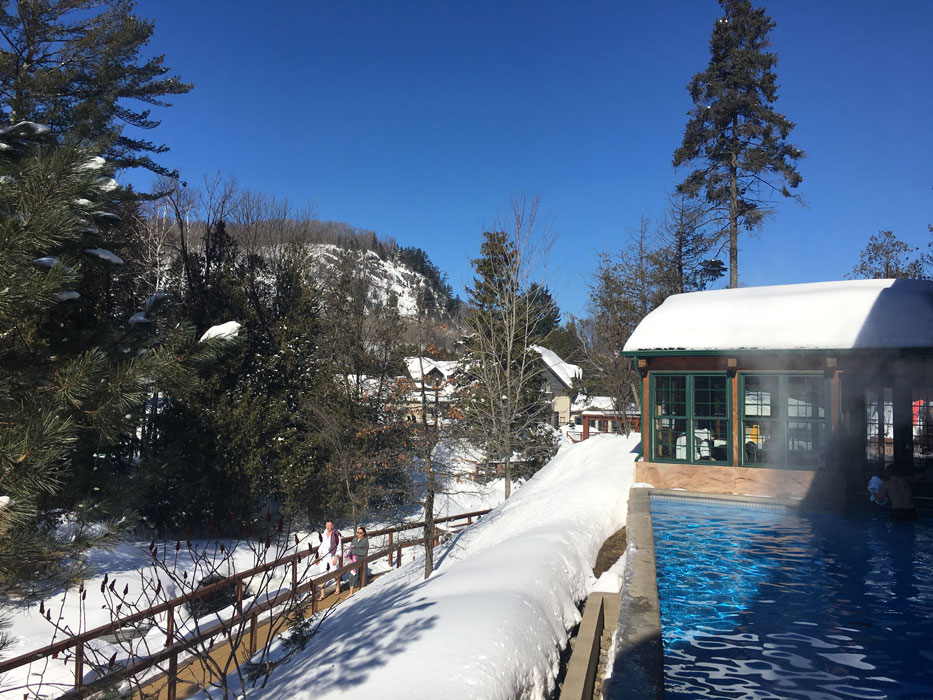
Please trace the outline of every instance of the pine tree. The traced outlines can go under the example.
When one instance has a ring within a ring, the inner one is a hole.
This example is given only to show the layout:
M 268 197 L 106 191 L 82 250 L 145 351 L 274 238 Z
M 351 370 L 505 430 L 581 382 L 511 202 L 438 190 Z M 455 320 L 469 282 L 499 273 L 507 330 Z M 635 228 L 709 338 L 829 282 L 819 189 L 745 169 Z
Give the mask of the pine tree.
M 532 282 L 528 288 L 526 294 L 529 303 L 536 307 L 533 312 L 535 317 L 539 319 L 537 331 L 538 335 L 543 338 L 548 336 L 560 326 L 560 310 L 547 287 L 536 282 Z
M 806 154 L 786 141 L 795 124 L 773 109 L 777 99 L 776 54 L 766 50 L 770 45 L 768 35 L 775 24 L 763 9 L 753 7 L 749 0 L 719 0 L 725 14 L 715 22 L 710 42 L 711 57 L 707 68 L 693 77 L 688 88 L 695 106 L 690 112 L 682 143 L 673 156 L 674 167 L 693 165 L 694 169 L 678 187 L 678 191 L 691 197 L 703 194 L 708 204 L 720 213 L 729 247 L 730 288 L 738 285 L 738 229 L 754 230 L 770 212 L 769 204 L 777 194 L 788 198 L 802 180 L 795 163 Z
M 80 145 L 59 145 L 47 129 L 26 122 L 0 130 L 0 280 L 0 403 L 0 567 L 0 589 L 13 590 L 69 575 L 60 565 L 70 560 L 70 574 L 80 573 L 79 551 L 91 542 L 81 524 L 112 490 L 119 493 L 117 463 L 128 464 L 115 446 L 138 425 L 147 382 L 154 377 L 185 374 L 175 352 L 159 342 L 152 322 L 161 297 L 151 297 L 132 316 L 115 314 L 104 281 L 124 266 L 121 258 L 105 247 L 105 237 L 118 218 L 111 213 L 118 191 L 102 160 Z M 58 534 L 62 516 L 74 523 L 74 537 Z
M 157 173 L 168 173 L 150 157 L 165 152 L 168 147 L 124 133 L 125 126 L 146 130 L 154 129 L 160 122 L 151 117 L 151 106 L 170 106 L 163 97 L 188 92 L 192 86 L 169 74 L 162 55 L 143 60 L 141 55 L 154 30 L 153 22 L 140 19 L 133 14 L 134 3 L 129 0 L 19 0 L 15 3 L 3 2 L 0 6 L 0 122 L 12 124 L 27 120 L 49 125 L 54 133 L 97 142 L 105 149 L 105 156 L 117 167 L 143 167 Z
M 665 290 L 658 287 L 654 256 L 656 249 L 651 233 L 650 220 L 643 218 L 626 248 L 615 255 L 603 253 L 590 291 L 589 318 L 584 327 L 584 339 L 586 347 L 586 359 L 583 376 L 586 390 L 590 395 L 607 395 L 612 398 L 616 411 L 623 412 L 630 403 L 638 403 L 640 382 L 630 358 L 623 357 L 621 353 L 626 342 L 640 321 L 664 299 Z

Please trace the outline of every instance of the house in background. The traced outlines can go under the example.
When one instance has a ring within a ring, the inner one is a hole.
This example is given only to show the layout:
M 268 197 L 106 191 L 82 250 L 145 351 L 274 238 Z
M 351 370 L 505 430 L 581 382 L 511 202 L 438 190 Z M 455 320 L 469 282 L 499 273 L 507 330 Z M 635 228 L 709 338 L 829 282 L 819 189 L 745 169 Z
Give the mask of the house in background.
M 575 392 L 574 381 L 582 378 L 582 371 L 579 366 L 563 361 L 556 353 L 542 346 L 534 345 L 530 348 L 540 354 L 544 367 L 543 375 L 545 382 L 544 390 L 550 398 L 552 406 L 551 425 L 556 428 L 571 423 L 571 408 L 573 396 Z
M 408 394 L 408 415 L 410 420 L 421 420 L 422 404 L 422 387 L 424 391 L 424 398 L 429 408 L 429 423 L 435 423 L 438 415 L 450 405 L 455 393 L 454 376 L 460 366 L 458 361 L 448 361 L 436 360 L 426 357 L 415 356 L 404 358 L 411 382 L 410 390 Z
M 629 431 L 640 431 L 640 414 L 634 407 L 630 407 L 624 412 L 617 411 L 613 399 L 607 396 L 577 396 L 571 407 L 571 418 L 575 440 L 584 440 L 595 434 L 604 433 L 625 434 L 627 425 Z
M 409 399 L 409 418 L 421 420 L 421 390 L 423 385 L 426 395 L 428 405 L 436 405 L 441 412 L 455 400 L 456 388 L 453 378 L 460 367 L 460 362 L 456 360 L 444 361 L 423 357 L 415 356 L 404 358 L 412 386 Z M 542 366 L 543 389 L 552 407 L 550 423 L 555 427 L 569 424 L 571 420 L 571 403 L 574 390 L 574 381 L 582 378 L 582 372 L 579 366 L 565 362 L 554 352 L 541 346 L 532 345 L 531 349 L 541 356 Z
M 870 475 L 888 468 L 911 477 L 916 494 L 930 493 L 933 479 L 933 282 L 906 280 L 859 280 L 709 291 L 671 296 L 641 322 L 626 344 L 624 354 L 633 358 L 642 380 L 642 460 L 637 463 L 636 480 L 662 488 L 679 488 L 718 493 L 824 499 L 863 492 Z

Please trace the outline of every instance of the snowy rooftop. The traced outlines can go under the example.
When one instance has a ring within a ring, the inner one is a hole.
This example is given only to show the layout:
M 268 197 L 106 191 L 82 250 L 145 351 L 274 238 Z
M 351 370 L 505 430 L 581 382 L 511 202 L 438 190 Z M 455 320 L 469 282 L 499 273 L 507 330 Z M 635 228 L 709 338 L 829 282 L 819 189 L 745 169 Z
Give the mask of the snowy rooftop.
M 422 380 L 422 368 L 425 375 L 429 374 L 436 369 L 443 375 L 445 379 L 451 379 L 454 374 L 457 370 L 459 365 L 458 361 L 446 361 L 436 360 L 426 357 L 422 357 L 415 356 L 405 358 L 406 365 L 410 376 L 416 382 Z
M 580 395 L 574 401 L 571 410 L 574 413 L 614 413 L 615 409 L 614 402 L 611 396 L 586 396 Z
M 676 350 L 708 351 L 749 349 L 772 350 L 821 350 L 933 348 L 933 282 L 912 280 L 854 280 L 706 291 L 671 296 L 643 319 L 624 347 L 625 352 Z
M 579 366 L 565 362 L 554 352 L 542 346 L 533 345 L 531 348 L 539 353 L 545 363 L 549 368 L 562 383 L 569 388 L 575 378 L 582 378 L 582 371 Z

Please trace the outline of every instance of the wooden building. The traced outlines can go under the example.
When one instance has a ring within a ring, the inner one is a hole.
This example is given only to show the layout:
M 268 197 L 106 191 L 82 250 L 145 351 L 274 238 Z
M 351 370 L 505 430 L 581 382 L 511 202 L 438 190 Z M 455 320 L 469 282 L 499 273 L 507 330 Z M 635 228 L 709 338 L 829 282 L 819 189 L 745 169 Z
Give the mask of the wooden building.
M 544 390 L 550 400 L 552 409 L 550 424 L 556 428 L 570 423 L 571 415 L 572 396 L 574 392 L 574 381 L 582 378 L 582 371 L 579 366 L 566 362 L 554 352 L 542 346 L 532 345 L 531 349 L 540 354 L 542 362 L 542 376 Z
M 577 396 L 571 408 L 571 415 L 574 431 L 579 437 L 572 435 L 573 439 L 586 440 L 592 435 L 605 433 L 620 434 L 626 434 L 640 431 L 640 414 L 633 405 L 625 412 L 616 411 L 613 399 L 607 396 Z
M 869 477 L 887 468 L 912 477 L 915 495 L 931 494 L 933 469 L 933 282 L 906 280 L 859 280 L 709 291 L 671 296 L 640 323 L 623 351 L 633 359 L 642 379 L 642 458 L 636 466 L 636 480 L 662 488 L 679 488 L 718 493 L 824 499 L 863 493 Z

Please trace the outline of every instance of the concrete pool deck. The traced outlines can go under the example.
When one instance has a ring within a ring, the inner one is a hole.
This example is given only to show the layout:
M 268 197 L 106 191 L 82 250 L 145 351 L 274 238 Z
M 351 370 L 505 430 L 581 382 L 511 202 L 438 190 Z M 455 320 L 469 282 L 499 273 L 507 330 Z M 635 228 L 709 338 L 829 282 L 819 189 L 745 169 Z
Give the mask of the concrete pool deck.
M 604 688 L 604 697 L 610 700 L 664 699 L 664 653 L 662 641 L 654 541 L 650 503 L 652 495 L 681 499 L 763 506 L 799 508 L 801 502 L 792 500 L 645 488 L 632 488 L 629 494 L 627 521 L 628 551 L 616 638 L 616 655 L 612 663 L 612 673 Z

